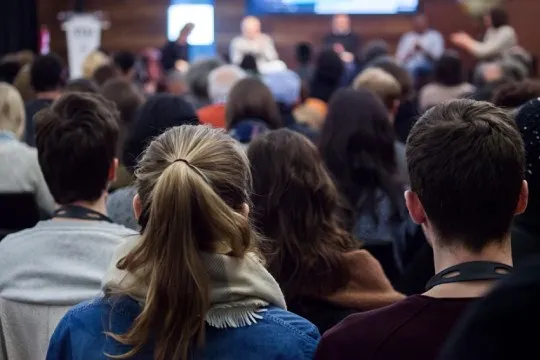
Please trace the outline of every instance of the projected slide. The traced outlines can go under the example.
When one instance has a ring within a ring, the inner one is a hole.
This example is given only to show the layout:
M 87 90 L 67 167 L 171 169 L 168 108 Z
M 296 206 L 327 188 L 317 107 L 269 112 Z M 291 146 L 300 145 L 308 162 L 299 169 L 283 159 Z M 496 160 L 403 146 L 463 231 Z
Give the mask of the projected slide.
M 247 0 L 247 4 L 248 12 L 252 14 L 277 13 L 295 13 L 330 14 L 344 13 L 351 14 L 394 14 L 415 12 L 418 7 L 418 0 Z

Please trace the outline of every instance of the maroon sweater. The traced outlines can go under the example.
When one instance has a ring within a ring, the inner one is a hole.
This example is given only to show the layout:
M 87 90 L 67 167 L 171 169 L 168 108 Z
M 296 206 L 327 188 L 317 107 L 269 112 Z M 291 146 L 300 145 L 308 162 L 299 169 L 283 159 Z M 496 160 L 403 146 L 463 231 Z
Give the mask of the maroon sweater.
M 415 295 L 390 306 L 376 310 L 351 316 L 329 331 L 325 333 L 319 345 L 315 359 L 320 360 L 358 359 L 367 360 L 432 360 L 436 359 L 444 343 L 458 319 L 474 299 L 439 299 L 419 295 Z

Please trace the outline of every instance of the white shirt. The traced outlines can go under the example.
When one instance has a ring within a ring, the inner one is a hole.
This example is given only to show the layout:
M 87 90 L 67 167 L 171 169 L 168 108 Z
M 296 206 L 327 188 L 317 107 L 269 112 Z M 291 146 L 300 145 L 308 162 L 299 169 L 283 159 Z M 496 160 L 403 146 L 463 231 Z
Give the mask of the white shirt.
M 415 49 L 416 43 L 419 43 L 432 59 L 439 59 L 445 50 L 445 44 L 443 36 L 438 31 L 430 29 L 421 34 L 413 31 L 404 34 L 401 38 L 397 49 L 396 58 L 402 65 L 409 69 L 413 69 L 417 66 L 425 63 L 429 60 L 424 53 Z

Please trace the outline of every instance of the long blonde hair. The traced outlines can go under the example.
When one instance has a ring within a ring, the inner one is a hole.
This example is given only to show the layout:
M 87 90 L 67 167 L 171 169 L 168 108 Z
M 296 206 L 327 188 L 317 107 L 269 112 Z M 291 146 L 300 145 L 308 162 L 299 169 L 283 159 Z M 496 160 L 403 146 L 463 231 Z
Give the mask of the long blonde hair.
M 14 133 L 19 140 L 24 135 L 25 122 L 25 113 L 24 104 L 20 94 L 19 93 L 16 88 L 9 84 L 5 83 L 0 83 L 0 130 L 6 130 Z
M 242 257 L 254 241 L 255 236 L 244 210 L 249 198 L 251 179 L 247 157 L 238 147 L 235 141 L 223 132 L 209 127 L 184 125 L 170 129 L 153 141 L 144 153 L 136 173 L 136 183 L 143 211 L 140 220 L 143 231 L 138 246 L 117 264 L 118 268 L 137 275 L 140 281 L 149 286 L 144 307 L 127 334 L 112 335 L 114 339 L 125 345 L 134 346 L 131 351 L 115 358 L 126 359 L 138 353 L 150 338 L 155 341 L 154 360 L 187 359 L 194 346 L 202 346 L 204 342 L 205 316 L 211 305 L 209 297 L 210 281 L 200 252 L 216 252 L 218 248 L 235 257 Z

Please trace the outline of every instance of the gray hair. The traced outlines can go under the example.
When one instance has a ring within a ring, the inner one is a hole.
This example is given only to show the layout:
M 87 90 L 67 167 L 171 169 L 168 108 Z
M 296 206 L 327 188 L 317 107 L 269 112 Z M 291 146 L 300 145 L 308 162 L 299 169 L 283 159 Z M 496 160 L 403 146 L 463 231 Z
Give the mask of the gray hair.
M 212 103 L 225 103 L 231 90 L 237 82 L 247 77 L 246 72 L 236 65 L 224 65 L 212 71 L 208 77 L 208 91 L 209 97 Z
M 224 64 L 222 60 L 218 58 L 210 58 L 197 61 L 192 64 L 186 74 L 186 81 L 191 92 L 195 97 L 202 99 L 208 99 L 208 77 L 211 72 Z
M 184 82 L 186 81 L 186 77 L 185 73 L 182 72 L 175 69 L 170 71 L 169 71 L 166 78 L 167 83 L 171 83 Z

